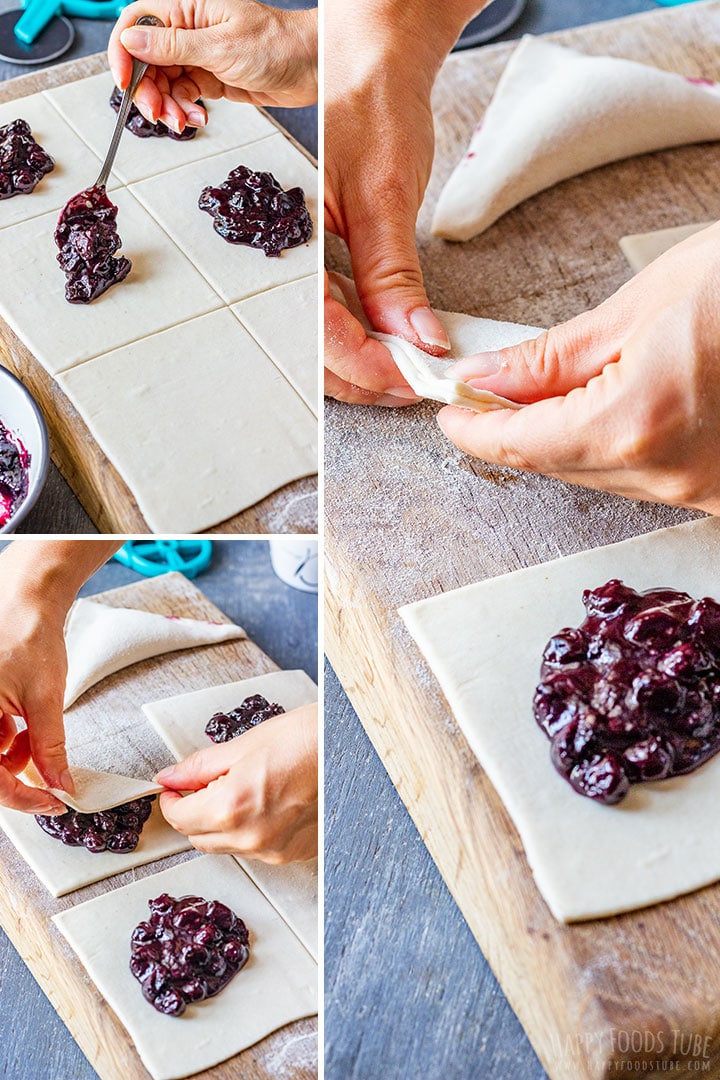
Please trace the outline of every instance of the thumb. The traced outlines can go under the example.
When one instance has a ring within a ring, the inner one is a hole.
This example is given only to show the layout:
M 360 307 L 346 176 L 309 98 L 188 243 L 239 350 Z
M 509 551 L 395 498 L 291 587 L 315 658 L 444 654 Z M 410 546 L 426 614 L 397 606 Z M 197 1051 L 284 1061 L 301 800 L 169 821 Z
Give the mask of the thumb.
M 122 31 L 120 40 L 125 49 L 134 57 L 149 64 L 161 67 L 180 66 L 194 66 L 212 70 L 217 44 L 212 28 L 204 29 L 189 29 L 133 26 Z
M 196 751 L 183 760 L 160 771 L 153 779 L 157 782 L 174 791 L 198 791 L 208 786 L 211 782 L 227 772 L 237 757 L 237 746 L 232 746 L 233 739 L 230 743 L 215 745 Z
M 348 231 L 348 245 L 352 255 L 353 276 L 364 309 L 374 329 L 385 333 L 397 335 L 433 355 L 443 355 L 450 347 L 448 336 L 441 322 L 431 309 L 424 287 L 415 239 L 415 221 L 388 217 L 379 212 L 371 218 L 366 218 Z
M 573 389 L 584 386 L 608 364 L 619 360 L 626 324 L 624 313 L 613 312 L 606 304 L 542 333 L 537 337 L 505 349 L 480 353 L 464 358 L 448 369 L 449 374 L 476 388 L 488 390 L 513 401 L 528 403 L 568 394 Z

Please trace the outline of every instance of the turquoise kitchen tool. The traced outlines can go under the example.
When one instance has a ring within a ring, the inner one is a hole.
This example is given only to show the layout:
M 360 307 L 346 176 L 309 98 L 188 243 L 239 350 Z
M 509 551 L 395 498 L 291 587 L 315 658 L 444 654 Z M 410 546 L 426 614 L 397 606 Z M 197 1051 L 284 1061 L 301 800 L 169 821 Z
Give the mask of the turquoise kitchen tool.
M 21 7 L 4 13 L 0 16 L 0 59 L 22 65 L 31 65 L 45 63 L 55 59 L 68 50 L 74 41 L 75 30 L 67 15 L 83 18 L 116 20 L 129 0 L 21 0 Z
M 25 11 L 15 26 L 14 31 L 15 37 L 24 44 L 31 45 L 39 36 L 48 24 L 57 16 L 72 16 L 93 19 L 117 19 L 129 0 L 21 0 L 21 7 Z
M 127 541 L 113 557 L 122 564 L 146 577 L 154 577 L 176 570 L 192 580 L 209 565 L 212 555 L 212 540 L 183 540 Z

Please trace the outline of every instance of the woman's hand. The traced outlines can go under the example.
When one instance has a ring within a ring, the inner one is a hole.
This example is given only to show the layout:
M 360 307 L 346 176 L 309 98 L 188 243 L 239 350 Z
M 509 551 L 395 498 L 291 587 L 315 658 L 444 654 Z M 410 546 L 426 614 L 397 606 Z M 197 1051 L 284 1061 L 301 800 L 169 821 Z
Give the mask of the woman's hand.
M 720 429 L 720 230 L 719 223 L 683 242 L 651 264 L 599 307 L 545 333 L 537 339 L 497 353 L 465 358 L 452 371 L 470 384 L 529 405 L 520 411 L 502 410 L 479 414 L 455 407 L 444 408 L 437 417 L 442 430 L 460 449 L 487 461 L 555 476 L 567 481 L 636 498 L 687 506 L 720 515 L 720 471 L 717 466 Z
M 333 0 L 326 12 L 325 135 L 325 227 L 343 239 L 350 250 L 354 280 L 364 312 L 374 330 L 400 336 L 436 356 L 450 348 L 446 332 L 431 309 L 423 285 L 415 238 L 416 219 L 430 174 L 434 145 L 430 92 L 438 70 L 466 21 L 485 5 L 477 0 L 457 0 L 441 5 L 426 0 L 410 5 L 394 0 L 359 5 L 356 0 Z M 361 323 L 326 291 L 325 308 L 326 393 L 341 400 L 360 404 L 407 405 L 418 400 L 383 347 L 368 337 Z
M 178 134 L 188 124 L 195 127 L 207 124 L 207 111 L 196 103 L 198 98 L 219 98 L 265 106 L 296 107 L 313 104 L 317 99 L 317 14 L 316 10 L 286 11 L 251 0 L 189 0 L 180 4 L 174 0 L 138 0 L 124 9 L 111 33 L 108 49 L 109 64 L 118 88 L 125 89 L 130 82 L 133 57 L 150 64 L 135 96 L 135 104 L 150 122 L 160 120 Z M 139 17 L 153 13 L 162 20 L 166 27 L 134 27 Z
M 161 771 L 155 779 L 169 789 L 160 795 L 160 805 L 165 818 L 172 827 L 188 836 L 194 846 L 203 852 L 227 852 L 274 863 L 283 863 L 311 858 L 317 854 L 318 836 L 318 731 L 317 706 L 312 704 L 272 718 L 228 742 L 200 750 L 178 764 Z M 191 791 L 183 797 L 181 791 Z
M 66 541 L 17 539 L 0 554 L 0 804 L 30 813 L 43 814 L 63 813 L 66 807 L 49 792 L 22 784 L 17 778 L 31 758 L 48 787 L 74 791 L 66 755 L 63 719 L 63 702 L 67 670 L 64 630 L 66 616 L 82 583 L 121 545 L 115 541 Z M 27 728 L 18 733 L 14 717 L 23 718 Z

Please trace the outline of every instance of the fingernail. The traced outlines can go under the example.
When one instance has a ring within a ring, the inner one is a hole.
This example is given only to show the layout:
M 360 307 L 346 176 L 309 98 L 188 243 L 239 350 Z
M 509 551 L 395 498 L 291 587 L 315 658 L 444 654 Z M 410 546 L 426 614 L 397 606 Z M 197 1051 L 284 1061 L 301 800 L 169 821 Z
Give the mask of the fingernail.
M 43 808 L 37 809 L 33 812 L 46 816 L 61 816 L 67 812 L 67 808 L 63 805 L 53 804 L 50 806 L 44 806 Z
M 165 125 L 177 134 L 181 133 L 179 121 L 173 116 L 163 115 L 160 118 Z
M 421 399 L 415 394 L 412 398 L 394 396 L 390 394 L 385 394 L 377 398 L 374 404 L 378 406 L 389 407 L 393 407 L 406 406 L 412 403 L 419 402 Z
M 170 778 L 174 775 L 175 771 L 175 766 L 171 765 L 163 769 L 157 773 L 154 777 L 154 782 L 161 783 L 166 779 Z
M 59 776 L 59 787 L 70 794 L 75 794 L 75 787 L 72 775 L 69 769 L 65 769 Z
M 450 349 L 450 342 L 446 332 L 439 319 L 429 307 L 418 307 L 408 314 L 408 319 L 421 341 L 425 344 L 446 349 Z
M 133 27 L 123 31 L 121 35 L 121 42 L 126 49 L 130 52 L 142 52 L 148 49 L 150 42 L 150 36 L 147 31 Z
M 205 126 L 206 121 L 205 116 L 200 110 L 190 110 L 187 115 L 188 123 L 196 127 Z
M 397 398 L 409 401 L 419 400 L 419 395 L 411 388 L 407 386 L 400 387 L 387 388 L 386 395 Z
M 448 374 L 473 386 L 471 378 L 481 378 L 498 374 L 502 367 L 502 358 L 500 353 L 496 351 L 490 351 L 485 353 L 480 353 L 462 360 L 448 369 Z

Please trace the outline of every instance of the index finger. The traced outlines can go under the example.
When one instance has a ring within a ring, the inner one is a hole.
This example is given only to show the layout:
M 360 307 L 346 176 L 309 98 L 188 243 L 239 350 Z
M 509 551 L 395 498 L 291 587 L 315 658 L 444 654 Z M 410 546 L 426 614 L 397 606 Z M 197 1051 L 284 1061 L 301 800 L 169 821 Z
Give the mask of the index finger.
M 0 805 L 27 813 L 36 814 L 51 815 L 64 813 L 66 809 L 63 803 L 48 792 L 40 788 L 36 788 L 23 784 L 11 771 L 0 764 Z
M 161 811 L 166 820 L 173 828 L 187 836 L 222 831 L 222 822 L 218 821 L 215 793 L 208 787 L 184 796 L 177 792 L 168 790 L 161 793 L 159 799 Z

